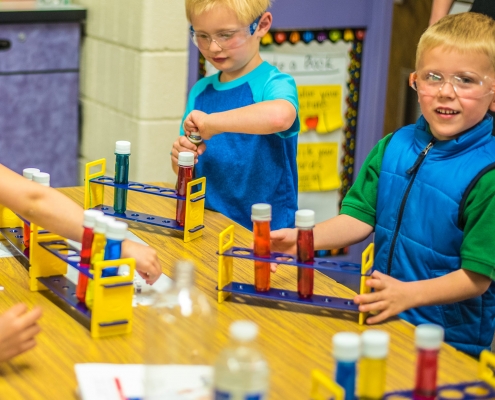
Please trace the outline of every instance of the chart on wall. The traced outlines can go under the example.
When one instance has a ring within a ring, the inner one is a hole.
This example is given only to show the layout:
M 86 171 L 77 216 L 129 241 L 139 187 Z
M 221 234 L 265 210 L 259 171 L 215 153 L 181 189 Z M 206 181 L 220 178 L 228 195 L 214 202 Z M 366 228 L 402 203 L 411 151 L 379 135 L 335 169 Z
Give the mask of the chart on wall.
M 281 71 L 292 75 L 297 85 L 299 100 L 299 115 L 301 126 L 298 142 L 299 207 L 315 210 L 319 222 L 338 214 L 342 198 L 348 191 L 353 180 L 355 139 L 359 96 L 359 85 L 361 73 L 361 62 L 365 29 L 328 29 L 320 31 L 297 30 L 293 31 L 283 30 L 271 31 L 261 40 L 261 57 Z M 211 65 L 200 58 L 200 74 L 204 76 L 217 72 Z

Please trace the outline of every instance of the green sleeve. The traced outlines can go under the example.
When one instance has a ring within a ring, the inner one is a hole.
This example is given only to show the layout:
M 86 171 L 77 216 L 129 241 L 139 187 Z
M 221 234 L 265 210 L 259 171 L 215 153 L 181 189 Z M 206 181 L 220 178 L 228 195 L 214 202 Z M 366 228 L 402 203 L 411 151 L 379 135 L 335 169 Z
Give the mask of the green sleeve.
M 380 175 L 381 165 L 385 150 L 393 134 L 389 134 L 378 142 L 367 157 L 355 181 L 343 200 L 340 214 L 345 214 L 355 218 L 369 225 L 374 227 L 376 222 L 376 207 L 379 173 Z
M 462 268 L 490 277 L 493 281 L 495 278 L 495 257 L 494 253 L 495 245 L 495 170 L 491 170 L 481 177 L 467 197 L 463 217 L 465 224 L 463 241 L 461 247 Z

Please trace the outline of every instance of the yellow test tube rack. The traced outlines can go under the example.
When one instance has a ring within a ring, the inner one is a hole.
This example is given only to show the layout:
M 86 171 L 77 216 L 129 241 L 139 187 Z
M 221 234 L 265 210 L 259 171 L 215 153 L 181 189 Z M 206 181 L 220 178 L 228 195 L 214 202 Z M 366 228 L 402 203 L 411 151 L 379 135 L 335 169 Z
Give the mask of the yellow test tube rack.
M 10 243 L 19 254 L 20 258 L 27 259 L 29 263 L 23 263 L 29 271 L 29 286 L 32 291 L 50 291 L 63 302 L 56 302 L 72 316 L 88 327 L 93 338 L 97 338 L 130 333 L 132 329 L 132 301 L 134 292 L 133 281 L 135 266 L 135 260 L 131 258 L 98 262 L 93 266 L 94 292 L 94 300 L 92 312 L 82 303 L 78 302 L 75 292 L 76 285 L 66 278 L 69 263 L 80 271 L 78 251 L 69 244 L 63 237 L 45 231 L 34 223 L 30 223 L 30 238 L 29 257 L 27 258 L 25 248 L 22 243 L 23 227 L 23 222 L 15 213 L 0 205 L 0 232 Z M 118 267 L 126 265 L 130 268 L 127 276 L 121 276 L 101 277 L 102 268 L 111 267 Z
M 84 208 L 87 209 L 94 208 L 116 218 L 138 222 L 175 230 L 183 231 L 184 235 L 184 242 L 188 242 L 201 236 L 204 228 L 204 210 L 206 186 L 206 178 L 203 177 L 189 182 L 187 186 L 187 193 L 185 199 L 177 195 L 176 190 L 152 185 L 148 185 L 137 182 L 130 182 L 127 184 L 114 184 L 114 177 L 104 176 L 106 169 L 106 159 L 101 159 L 86 164 L 85 173 L 85 186 Z M 125 213 L 116 213 L 112 207 L 103 204 L 104 198 L 104 186 L 110 186 L 115 188 L 174 199 L 183 199 L 186 201 L 185 222 L 184 227 L 179 226 L 174 217 L 172 219 L 130 210 L 126 210 Z M 198 191 L 193 194 L 193 187 L 200 187 Z M 96 172 L 91 173 L 91 169 L 97 169 Z
M 253 249 L 247 248 L 234 247 L 234 225 L 231 225 L 219 234 L 218 266 L 218 302 L 222 304 L 232 293 L 242 295 L 280 302 L 288 302 L 354 312 L 358 312 L 358 305 L 354 304 L 352 299 L 347 299 L 318 295 L 313 295 L 310 300 L 299 298 L 297 292 L 283 289 L 273 288 L 265 292 L 257 292 L 252 284 L 233 282 L 234 258 L 241 258 L 279 264 L 282 268 L 284 265 L 297 266 L 302 266 L 295 262 L 293 255 L 286 255 L 279 253 L 272 253 L 270 258 L 258 258 L 254 256 Z M 362 265 L 330 261 L 322 258 L 315 258 L 313 268 L 325 271 L 327 275 L 360 294 L 371 293 L 371 288 L 365 285 L 366 280 L 370 279 L 373 270 L 374 250 L 374 244 L 372 243 L 362 252 Z M 364 325 L 368 313 L 359 312 L 359 325 Z M 281 259 L 288 259 L 282 262 Z M 303 264 L 305 268 L 309 266 Z

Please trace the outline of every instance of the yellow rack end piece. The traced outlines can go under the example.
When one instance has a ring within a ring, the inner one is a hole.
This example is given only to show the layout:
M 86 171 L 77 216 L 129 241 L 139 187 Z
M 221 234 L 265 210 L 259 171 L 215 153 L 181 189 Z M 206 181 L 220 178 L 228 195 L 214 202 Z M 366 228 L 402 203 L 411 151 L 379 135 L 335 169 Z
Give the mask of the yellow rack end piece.
M 313 370 L 311 376 L 311 391 L 310 396 L 311 400 L 327 400 L 331 399 L 336 400 L 344 400 L 345 390 L 339 385 L 332 380 L 327 376 L 318 370 Z M 325 395 L 321 394 L 321 388 L 325 389 L 327 393 Z
M 7 208 L 1 205 L 0 206 L 0 228 L 11 228 L 24 226 L 22 221 L 14 212 Z
M 187 184 L 185 220 L 184 229 L 184 242 L 189 242 L 203 235 L 204 213 L 206 185 L 206 178 L 204 177 L 192 181 Z M 201 185 L 201 189 L 197 193 L 192 193 L 192 188 L 197 185 Z
M 37 278 L 42 277 L 48 277 L 58 275 L 65 275 L 67 272 L 67 263 L 51 253 L 42 248 L 39 242 L 41 237 L 43 241 L 66 241 L 63 237 L 53 234 L 47 234 L 39 235 L 39 231 L 43 229 L 31 221 L 30 250 L 30 266 L 29 270 L 30 290 L 33 291 L 48 290 L 45 286 L 39 282 Z M 59 251 L 63 251 L 64 246 L 62 243 Z
M 84 197 L 84 209 L 86 210 L 95 207 L 95 206 L 103 204 L 104 185 L 92 184 L 89 180 L 99 177 L 104 176 L 106 169 L 106 159 L 102 159 L 87 163 L 85 168 Z M 100 170 L 94 173 L 90 173 L 91 168 L 100 166 Z
M 495 354 L 487 350 L 483 350 L 480 355 L 479 374 L 479 378 L 485 382 L 492 387 L 495 388 L 495 379 L 494 375 L 495 363 Z
M 230 296 L 231 293 L 221 291 L 225 286 L 232 282 L 233 276 L 233 257 L 227 257 L 223 255 L 227 250 L 233 247 L 234 241 L 234 232 L 235 228 L 234 225 L 231 225 L 219 234 L 219 248 L 218 271 L 218 302 L 221 303 Z M 227 235 L 231 235 L 225 244 L 225 239 Z
M 371 288 L 366 286 L 366 281 L 371 278 L 366 275 L 373 265 L 374 261 L 374 243 L 370 243 L 367 248 L 363 251 L 362 255 L 361 274 L 360 289 L 359 294 L 364 294 L 371 293 Z M 365 321 L 369 314 L 368 312 L 364 313 L 365 312 L 360 312 L 358 321 L 359 325 L 364 325 Z
M 134 291 L 133 281 L 135 268 L 135 260 L 130 258 L 125 259 L 101 261 L 94 264 L 94 296 L 91 320 L 91 337 L 96 338 L 125 334 L 132 332 L 132 302 Z M 109 267 L 118 267 L 124 265 L 129 265 L 129 274 L 125 276 L 119 276 L 101 277 L 102 269 Z

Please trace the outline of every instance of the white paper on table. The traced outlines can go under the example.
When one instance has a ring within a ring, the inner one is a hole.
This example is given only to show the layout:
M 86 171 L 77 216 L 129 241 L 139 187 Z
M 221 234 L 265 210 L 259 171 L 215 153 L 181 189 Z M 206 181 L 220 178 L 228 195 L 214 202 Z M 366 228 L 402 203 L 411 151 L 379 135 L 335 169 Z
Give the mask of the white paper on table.
M 75 364 L 75 369 L 79 392 L 81 400 L 121 400 L 115 379 L 119 379 L 124 397 L 130 400 L 144 399 L 145 392 L 144 385 L 145 366 L 141 364 L 112 364 L 87 363 L 83 364 Z M 160 375 L 164 377 L 162 384 L 162 398 L 169 400 L 211 400 L 211 392 L 210 388 L 212 375 L 212 367 L 208 366 L 184 365 L 160 365 L 151 367 L 160 370 Z
M 0 258 L 7 257 L 13 257 L 13 255 L 1 241 L 0 242 Z

